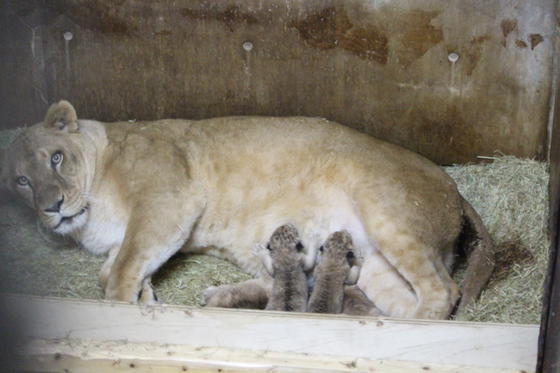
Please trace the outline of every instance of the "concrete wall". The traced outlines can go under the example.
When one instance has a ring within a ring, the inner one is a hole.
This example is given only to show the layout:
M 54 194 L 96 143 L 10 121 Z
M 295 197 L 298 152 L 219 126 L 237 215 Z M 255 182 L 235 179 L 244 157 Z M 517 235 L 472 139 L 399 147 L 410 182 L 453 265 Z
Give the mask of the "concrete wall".
M 233 0 L 180 2 L 168 0 L 145 2 L 126 0 L 51 0 L 47 1 L 9 0 L 4 7 L 4 20 L 23 57 L 8 70 L 0 88 L 1 128 L 21 125 L 23 121 L 40 120 L 46 104 L 65 97 L 74 103 L 81 117 L 111 120 L 173 117 L 196 118 L 238 114 L 323 116 L 415 150 L 438 162 L 447 163 L 475 160 L 477 155 L 493 155 L 495 151 L 526 157 L 545 157 L 546 151 L 555 22 L 553 0 L 430 0 L 423 1 L 385 0 L 346 1 L 342 0 Z M 24 99 L 26 110 L 13 112 L 13 102 Z M 64 32 L 72 32 L 72 40 L 64 40 Z M 448 59 L 454 52 L 459 57 L 454 63 Z M 23 92 L 17 100 L 10 93 Z

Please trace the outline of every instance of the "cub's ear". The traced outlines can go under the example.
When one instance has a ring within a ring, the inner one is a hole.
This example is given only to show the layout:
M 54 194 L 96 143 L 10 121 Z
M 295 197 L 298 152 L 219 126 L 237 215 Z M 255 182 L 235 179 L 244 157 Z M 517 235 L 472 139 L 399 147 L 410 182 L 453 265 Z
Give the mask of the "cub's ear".
M 48 128 L 52 128 L 67 132 L 78 132 L 79 128 L 77 115 L 75 109 L 68 101 L 63 100 L 59 102 L 51 105 L 47 112 L 43 125 Z

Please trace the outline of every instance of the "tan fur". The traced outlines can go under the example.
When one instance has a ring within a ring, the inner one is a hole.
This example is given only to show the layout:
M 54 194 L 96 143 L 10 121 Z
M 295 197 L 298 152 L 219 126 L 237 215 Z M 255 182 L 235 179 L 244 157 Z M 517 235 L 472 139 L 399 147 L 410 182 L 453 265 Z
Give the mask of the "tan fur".
M 286 224 L 277 228 L 273 233 L 265 249 L 261 251 L 260 255 L 264 265 L 267 270 L 273 278 L 271 292 L 265 309 L 269 310 L 286 311 L 305 312 L 307 308 L 308 292 L 307 278 L 304 270 L 305 262 L 305 258 L 298 231 L 292 224 Z
M 343 309 L 344 285 L 350 275 L 353 258 L 349 258 L 349 255 L 353 255 L 353 248 L 352 239 L 349 233 L 345 231 L 339 231 L 330 235 L 320 250 L 319 258 L 314 271 L 314 277 L 315 281 L 308 305 L 309 312 L 320 313 L 341 313 Z
M 349 315 L 368 316 L 381 316 L 382 313 L 375 305 L 365 294 L 358 286 L 354 285 L 350 286 L 345 286 L 344 291 L 343 308 L 342 313 Z
M 6 185 L 36 209 L 44 224 L 59 233 L 70 235 L 94 253 L 103 254 L 115 248 L 114 261 L 104 268 L 106 298 L 136 302 L 143 286 L 160 265 L 181 248 L 211 253 L 227 258 L 259 278 L 248 285 L 254 294 L 269 292 L 271 279 L 251 250 L 266 243 L 275 227 L 289 222 L 297 226 L 306 249 L 307 267 L 312 266 L 316 250 L 331 232 L 345 229 L 353 236 L 357 256 L 365 258 L 357 284 L 384 314 L 399 317 L 446 318 L 460 293 L 443 264 L 452 254 L 463 223 L 463 203 L 454 183 L 442 170 L 421 156 L 323 119 L 307 118 L 231 117 L 197 121 L 179 120 L 127 123 L 104 123 L 75 119 L 75 110 L 65 101 L 52 106 L 45 121 L 28 129 L 12 143 L 5 155 L 2 173 Z M 51 166 L 51 156 L 60 149 L 65 155 L 59 168 Z M 17 176 L 28 176 L 32 187 L 16 185 Z M 44 211 L 64 197 L 59 213 Z M 232 287 L 214 289 L 212 297 L 219 299 Z M 478 283 L 470 292 L 477 295 L 481 288 Z

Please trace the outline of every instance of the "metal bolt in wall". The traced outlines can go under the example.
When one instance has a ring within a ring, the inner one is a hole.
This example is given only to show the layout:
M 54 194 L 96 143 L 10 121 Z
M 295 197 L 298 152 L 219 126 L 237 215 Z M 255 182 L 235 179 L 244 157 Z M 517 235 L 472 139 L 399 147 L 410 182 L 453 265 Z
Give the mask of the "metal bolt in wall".
M 456 53 L 452 52 L 453 53 L 449 53 L 448 58 L 449 61 L 453 63 L 457 62 L 460 56 Z
M 245 41 L 242 45 L 243 48 L 246 52 L 250 52 L 253 48 L 253 43 L 249 41 Z

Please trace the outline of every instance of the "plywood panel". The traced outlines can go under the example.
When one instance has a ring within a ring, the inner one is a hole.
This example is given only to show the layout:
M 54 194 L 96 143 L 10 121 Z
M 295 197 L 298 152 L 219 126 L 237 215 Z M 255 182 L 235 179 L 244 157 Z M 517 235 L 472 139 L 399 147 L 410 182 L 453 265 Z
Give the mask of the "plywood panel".
M 519 371 L 505 368 L 482 368 L 471 365 L 465 366 L 385 360 L 372 360 L 365 358 L 355 358 L 344 356 L 330 356 L 299 353 L 281 353 L 269 351 L 246 350 L 217 347 L 204 348 L 179 345 L 148 343 L 131 343 L 126 341 L 108 342 L 73 340 L 36 340 L 27 348 L 27 359 L 21 366 L 28 372 L 43 372 L 48 371 L 80 373 L 117 372 L 128 371 L 165 373 L 170 372 L 221 372 L 225 373 L 258 372 L 276 373 L 287 372 L 294 373 L 298 372 L 317 373 L 349 372 L 358 373 L 374 372 L 393 373 L 414 373 L 428 371 L 432 373 L 520 373 Z
M 550 154 L 549 211 L 550 243 L 549 265 L 544 288 L 543 310 L 541 322 L 541 330 L 539 340 L 539 362 L 537 371 L 545 373 L 560 373 L 560 254 L 560 97 L 558 93 L 560 88 L 560 70 L 557 70 L 553 80 L 556 85 L 556 93 L 550 142 Z M 560 39 L 556 38 L 556 49 L 560 51 Z M 560 5 L 558 5 L 557 14 L 560 13 Z
M 0 129 L 7 129 L 36 123 L 42 119 L 49 103 L 46 93 L 42 41 L 43 10 L 38 6 L 37 1 L 22 0 L 18 2 L 8 1 L 0 1 Z
M 53 101 L 63 98 L 71 100 L 82 116 L 101 120 L 152 119 L 167 117 L 197 118 L 239 114 L 294 115 L 323 116 L 417 151 L 440 163 L 474 160 L 477 155 L 493 155 L 495 151 L 529 157 L 545 155 L 554 25 L 553 0 L 524 1 L 520 0 L 428 0 L 420 2 L 367 0 L 305 0 L 238 0 L 181 2 L 162 0 L 148 2 L 95 0 L 53 0 L 36 3 L 45 11 L 44 42 L 48 100 Z M 63 38 L 64 32 L 72 32 L 72 39 L 68 41 Z M 452 52 L 459 58 L 453 63 L 448 58 Z
M 94 341 L 125 341 L 129 343 L 151 343 L 189 346 L 193 348 L 220 348 L 319 356 L 353 359 L 364 359 L 380 361 L 402 361 L 419 364 L 428 363 L 437 365 L 466 366 L 479 368 L 533 371 L 536 363 L 538 326 L 467 323 L 444 321 L 401 320 L 335 315 L 301 314 L 294 313 L 165 306 L 149 308 L 122 304 L 16 296 L 10 296 L 8 300 L 25 325 L 24 336 L 50 340 L 71 339 Z
M 192 118 L 235 114 L 300 115 L 324 116 L 403 145 L 444 163 L 471 160 L 477 155 L 490 155 L 496 150 L 521 156 L 542 155 L 548 109 L 552 22 L 551 1 L 526 2 L 522 1 L 426 1 L 421 3 L 372 1 L 251 1 L 191 2 L 185 7 L 169 0 L 147 3 L 95 1 L 60 0 L 49 3 L 49 59 L 53 61 L 51 74 L 52 98 L 71 98 L 83 115 L 108 120 L 135 118 L 187 117 Z M 62 37 L 64 31 L 72 31 L 76 37 L 67 47 Z M 452 51 L 460 55 L 455 65 L 447 59 Z M 253 50 L 246 51 L 242 44 L 252 42 Z

